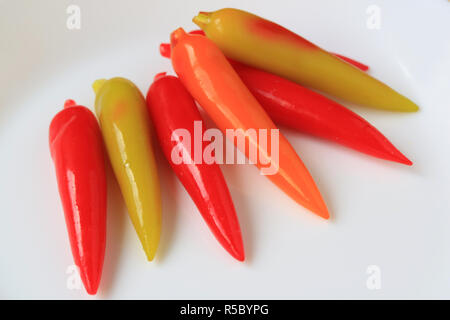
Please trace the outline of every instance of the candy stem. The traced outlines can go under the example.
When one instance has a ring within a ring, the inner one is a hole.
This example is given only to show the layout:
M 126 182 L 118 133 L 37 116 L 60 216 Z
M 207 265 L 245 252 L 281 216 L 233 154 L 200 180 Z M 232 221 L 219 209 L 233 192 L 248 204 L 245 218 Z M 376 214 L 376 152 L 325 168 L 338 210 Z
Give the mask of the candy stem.
M 170 39 L 171 41 L 171 47 L 173 48 L 178 42 L 186 33 L 183 28 L 179 28 L 177 29 L 171 33 Z
M 98 93 L 100 89 L 106 81 L 106 79 L 99 79 L 93 82 L 92 87 L 96 95 Z
M 199 14 L 193 18 L 193 22 L 201 28 L 203 29 L 206 25 L 210 23 L 211 18 L 210 17 L 211 13 L 207 12 L 199 12 Z
M 75 106 L 77 105 L 75 101 L 71 99 L 67 99 L 64 104 L 64 109 Z
M 166 72 L 161 72 L 157 74 L 156 74 L 154 78 L 154 81 L 156 81 L 161 78 L 165 76 L 166 76 Z
M 171 54 L 170 44 L 165 43 L 161 43 L 159 49 L 161 56 L 168 58 L 170 58 Z

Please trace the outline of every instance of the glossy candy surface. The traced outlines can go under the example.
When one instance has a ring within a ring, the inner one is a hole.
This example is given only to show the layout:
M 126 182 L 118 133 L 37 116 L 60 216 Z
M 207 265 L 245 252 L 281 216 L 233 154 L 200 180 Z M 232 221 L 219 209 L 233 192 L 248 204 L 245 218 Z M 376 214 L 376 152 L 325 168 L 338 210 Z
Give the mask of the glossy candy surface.
M 63 207 L 73 258 L 80 271 L 80 276 L 86 290 L 90 294 L 96 294 L 101 277 L 105 251 L 106 231 L 106 181 L 103 145 L 100 129 L 97 120 L 92 112 L 85 107 L 79 106 L 72 100 L 66 100 L 65 109 L 56 114 L 50 125 L 49 134 L 49 140 L 51 155 L 54 162 L 59 192 Z
M 204 30 L 207 37 L 214 41 L 226 56 L 232 59 L 257 68 L 273 73 L 301 84 L 321 91 L 353 103 L 386 110 L 410 112 L 418 110 L 418 106 L 413 102 L 379 81 L 322 49 L 296 34 L 277 24 L 241 10 L 227 8 L 212 12 L 200 12 L 193 20 L 200 28 Z
M 193 99 L 177 77 L 159 74 L 149 89 L 147 96 L 147 105 L 156 130 L 157 136 L 165 156 L 179 179 L 195 203 L 203 218 L 218 241 L 231 255 L 239 261 L 243 261 L 245 257 L 240 227 L 231 196 L 222 173 L 218 164 L 214 162 L 209 164 L 203 159 L 195 159 L 194 151 L 195 145 L 194 138 L 197 133 L 202 138 L 205 132 L 202 118 Z M 205 141 L 198 149 L 203 156 L 207 145 Z M 173 159 L 173 152 L 184 159 L 184 162 L 177 158 Z M 179 136 L 181 130 L 189 133 L 190 140 L 185 134 Z M 198 132 L 195 132 L 194 125 L 196 121 L 198 126 Z M 179 154 L 184 152 L 184 158 Z
M 161 200 L 159 182 L 151 138 L 151 125 L 144 97 L 136 86 L 128 80 L 123 78 L 113 78 L 109 80 L 98 80 L 92 85 L 96 94 L 95 107 L 100 123 L 101 129 L 110 161 L 128 210 L 129 215 L 149 261 L 153 259 L 159 243 L 161 228 Z
M 250 129 L 257 131 L 256 135 L 244 134 L 246 143 L 244 149 L 238 144 L 235 138 L 234 143 L 249 158 L 249 146 L 256 146 L 259 156 L 255 164 L 262 172 L 267 164 L 275 165 L 277 171 L 267 177 L 293 199 L 311 211 L 324 218 L 329 219 L 329 214 L 325 204 L 310 174 L 292 147 L 282 134 L 279 134 L 278 146 L 279 151 L 277 160 L 270 151 L 272 144 L 271 135 L 277 128 L 264 110 L 246 87 L 218 47 L 211 40 L 199 35 L 188 35 L 180 28 L 173 32 L 171 36 L 172 55 L 171 56 L 173 68 L 185 86 L 197 102 L 202 106 L 223 133 L 228 129 L 241 129 L 241 132 Z M 267 130 L 267 138 L 264 146 L 261 142 L 263 138 L 260 129 Z

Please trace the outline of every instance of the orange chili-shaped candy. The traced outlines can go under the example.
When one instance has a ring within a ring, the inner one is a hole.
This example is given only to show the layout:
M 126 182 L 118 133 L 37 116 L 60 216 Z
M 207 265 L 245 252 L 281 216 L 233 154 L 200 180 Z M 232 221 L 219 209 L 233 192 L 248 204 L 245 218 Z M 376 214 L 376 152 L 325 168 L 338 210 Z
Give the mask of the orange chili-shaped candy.
M 230 129 L 234 129 L 234 133 L 237 139 L 233 139 L 233 143 L 275 184 L 294 200 L 308 209 L 325 219 L 329 219 L 329 213 L 317 187 L 307 169 L 290 144 L 282 134 L 278 134 L 277 128 L 261 106 L 247 88 L 218 47 L 210 40 L 203 36 L 186 34 L 180 27 L 171 34 L 171 42 L 172 52 L 171 56 L 173 68 L 187 89 L 205 110 L 220 129 L 228 134 Z M 253 156 L 256 148 L 259 157 Z M 238 140 L 245 141 L 244 147 Z

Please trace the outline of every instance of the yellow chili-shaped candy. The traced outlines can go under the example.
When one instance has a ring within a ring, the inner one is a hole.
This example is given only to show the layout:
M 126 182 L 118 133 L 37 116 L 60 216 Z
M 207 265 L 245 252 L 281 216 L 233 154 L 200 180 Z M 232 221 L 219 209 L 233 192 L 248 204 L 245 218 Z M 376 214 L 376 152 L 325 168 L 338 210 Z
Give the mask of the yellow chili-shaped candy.
M 103 137 L 111 164 L 127 207 L 131 219 L 149 261 L 153 259 L 159 243 L 161 224 L 161 202 L 159 182 L 151 138 L 151 125 L 144 97 L 136 86 L 128 80 L 123 78 L 113 78 L 109 80 L 98 80 L 94 82 L 93 87 L 96 94 L 95 108 L 100 124 Z
M 213 12 L 200 12 L 193 20 L 199 27 L 203 29 L 208 38 L 214 41 L 224 53 L 228 57 L 248 65 L 274 73 L 303 85 L 311 87 L 345 100 L 370 107 L 395 111 L 413 112 L 418 110 L 418 106 L 413 102 L 364 72 L 340 59 L 294 33 L 277 24 L 247 12 L 235 9 L 226 8 Z

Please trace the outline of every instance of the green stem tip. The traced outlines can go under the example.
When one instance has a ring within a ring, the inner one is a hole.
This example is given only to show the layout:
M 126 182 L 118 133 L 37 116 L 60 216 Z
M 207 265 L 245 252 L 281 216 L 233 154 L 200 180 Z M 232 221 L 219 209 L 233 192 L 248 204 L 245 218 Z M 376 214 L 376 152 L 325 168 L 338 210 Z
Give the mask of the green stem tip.
M 211 13 L 209 12 L 199 12 L 199 14 L 198 15 L 194 17 L 192 21 L 201 28 L 203 29 L 206 25 L 210 23 L 211 19 Z

